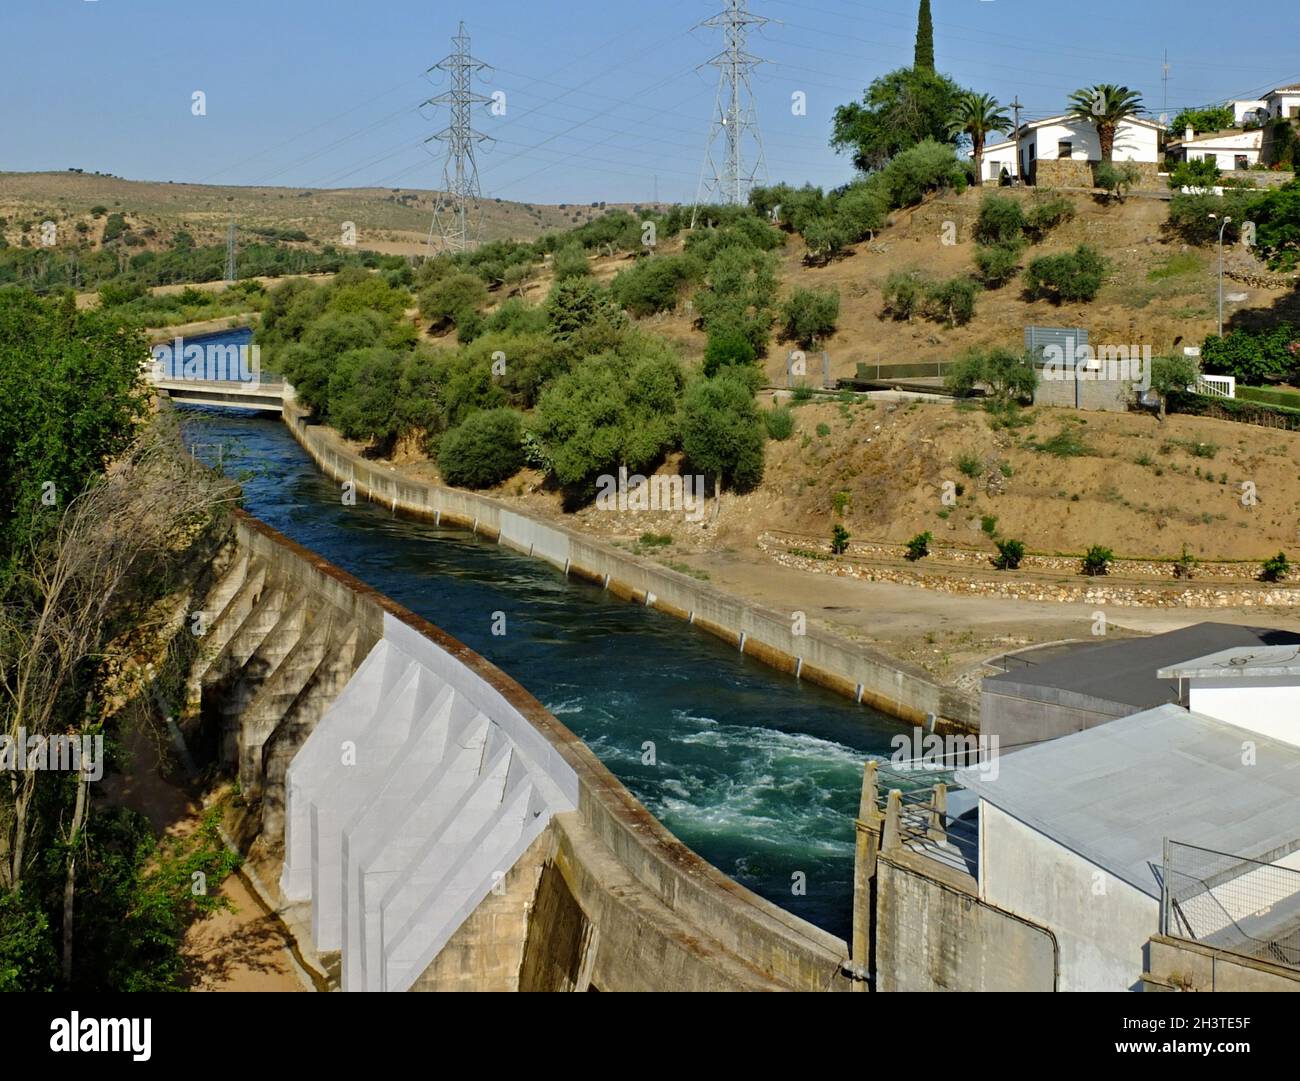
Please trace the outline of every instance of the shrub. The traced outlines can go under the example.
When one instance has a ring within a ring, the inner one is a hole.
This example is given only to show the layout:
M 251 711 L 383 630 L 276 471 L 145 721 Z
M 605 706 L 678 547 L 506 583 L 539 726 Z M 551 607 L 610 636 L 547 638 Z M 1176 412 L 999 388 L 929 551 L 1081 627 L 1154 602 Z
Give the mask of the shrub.
M 524 465 L 521 416 L 511 409 L 498 408 L 471 413 L 460 426 L 446 433 L 439 447 L 438 465 L 448 484 L 471 488 L 485 488 L 494 486 L 509 478 Z
M 570 244 L 555 251 L 552 258 L 552 267 L 554 279 L 558 282 L 569 279 L 589 276 L 591 272 L 589 259 L 582 247 L 577 244 Z
M 1141 180 L 1141 171 L 1135 162 L 1125 162 L 1118 165 L 1103 161 L 1096 168 L 1094 177 L 1096 185 L 1106 191 L 1109 197 L 1122 203 L 1131 188 Z
M 1092 301 L 1100 290 L 1105 272 L 1105 261 L 1098 252 L 1086 245 L 1080 245 L 1074 252 L 1042 257 L 1031 261 L 1025 276 L 1026 290 L 1030 296 L 1046 298 L 1058 304 L 1065 301 Z
M 1090 576 L 1104 576 L 1108 574 L 1109 566 L 1115 557 L 1112 550 L 1106 547 L 1095 545 L 1089 548 L 1083 559 L 1081 570 L 1083 574 Z
M 1264 582 L 1278 582 L 1283 580 L 1289 575 L 1291 568 L 1288 558 L 1285 553 L 1281 551 L 1274 556 L 1265 561 L 1262 566 L 1260 577 Z
M 1020 240 L 1026 221 L 1020 204 L 1017 200 L 1004 196 L 990 194 L 985 196 L 973 231 L 975 239 L 981 244 L 993 246 L 1014 244 Z
M 905 558 L 910 561 L 917 561 L 929 555 L 929 545 L 932 539 L 932 532 L 926 531 L 915 536 L 906 543 L 907 552 Z
M 1246 220 L 1254 220 L 1254 208 L 1260 197 L 1258 193 L 1226 190 L 1224 196 L 1218 197 L 1211 194 L 1175 194 L 1169 202 L 1168 228 L 1186 242 L 1197 245 L 1217 243 L 1221 222 L 1224 216 L 1230 216 L 1234 219 L 1226 228 L 1223 235 L 1225 244 L 1236 243 L 1240 238 L 1240 223 Z M 1210 214 L 1217 214 L 1217 220 L 1210 218 Z
M 981 530 L 990 537 L 996 536 L 997 528 L 997 516 L 993 515 L 983 515 L 981 518 Z
M 500 305 L 497 310 L 487 317 L 485 327 L 486 332 L 517 334 L 532 334 L 544 332 L 547 327 L 546 311 L 539 306 L 530 304 L 519 298 L 510 298 Z
M 958 468 L 963 475 L 973 479 L 981 475 L 983 471 L 982 461 L 978 456 L 972 453 L 962 453 L 957 460 Z
M 1201 359 L 1205 372 L 1230 375 L 1247 384 L 1258 384 L 1277 380 L 1300 373 L 1300 327 L 1284 321 L 1262 331 L 1254 332 L 1243 329 L 1233 330 L 1223 337 L 1211 334 L 1202 345 Z
M 978 247 L 976 251 L 975 262 L 984 283 L 988 288 L 998 288 L 1010 281 L 1019 271 L 1022 248 L 1019 244 L 1012 243 Z
M 1193 577 L 1197 561 L 1190 553 L 1184 542 L 1179 559 L 1174 562 L 1174 577 L 1190 581 Z
M 1183 187 L 1202 188 L 1215 186 L 1221 174 L 1221 170 L 1214 159 L 1207 158 L 1180 162 L 1169 172 L 1168 187 L 1179 193 Z
M 553 335 L 560 341 L 570 341 L 584 333 L 597 338 L 617 337 L 627 323 L 626 317 L 618 309 L 608 291 L 592 280 L 584 278 L 571 278 L 556 282 L 548 295 L 544 310 Z
M 900 271 L 891 273 L 887 278 L 882 288 L 886 312 L 896 320 L 906 320 L 910 323 L 914 316 L 923 310 L 926 292 L 926 281 L 918 271 Z
M 1039 242 L 1053 229 L 1073 219 L 1075 215 L 1075 207 L 1071 200 L 1062 196 L 1040 199 L 1036 199 L 1026 215 L 1025 232 L 1034 242 Z
M 782 306 L 781 313 L 783 336 L 788 340 L 793 340 L 806 348 L 811 348 L 816 341 L 827 337 L 834 332 L 839 314 L 840 300 L 838 290 L 832 289 L 811 290 L 797 288 Z
M 831 549 L 833 554 L 838 555 L 842 555 L 847 551 L 851 535 L 843 525 L 839 523 L 835 523 L 832 528 Z
M 789 407 L 777 406 L 763 412 L 763 420 L 768 437 L 776 441 L 785 441 L 792 435 L 794 426 L 794 417 L 793 412 Z
M 926 140 L 895 155 L 882 172 L 883 189 L 892 207 L 903 207 L 919 203 L 925 194 L 930 191 L 952 188 L 959 192 L 964 191 L 967 183 L 967 174 L 958 160 L 952 146 L 932 139 Z
M 851 500 L 850 492 L 841 490 L 835 493 L 832 498 L 832 505 L 835 512 L 838 517 L 843 517 L 848 507 Z
M 707 339 L 703 363 L 703 371 L 706 376 L 712 377 L 728 366 L 752 366 L 757 356 L 755 348 L 743 328 L 734 324 L 724 324 L 711 329 Z
M 943 281 L 932 283 L 926 290 L 926 313 L 936 321 L 945 323 L 950 327 L 967 324 L 974 317 L 978 285 L 971 277 L 959 276 Z
M 610 291 L 617 303 L 635 316 L 642 317 L 676 309 L 681 289 L 702 277 L 703 267 L 699 260 L 692 256 L 652 256 L 641 260 L 631 268 L 621 271 L 611 282 Z
M 762 479 L 764 463 L 764 424 L 747 383 L 733 373 L 725 371 L 717 377 L 698 379 L 687 388 L 682 404 L 681 445 L 689 462 L 706 473 L 728 482 L 740 492 L 755 488 Z
M 1020 568 L 1025 552 L 1024 544 L 1020 540 L 1007 539 L 997 541 L 998 556 L 994 560 L 995 567 L 1000 570 L 1014 570 Z
M 832 433 L 829 425 L 823 422 L 816 425 L 816 434 L 821 438 L 826 438 Z
M 849 236 L 851 243 L 871 234 L 883 227 L 888 215 L 888 199 L 881 182 L 869 180 L 853 184 L 844 189 L 835 205 L 836 217 Z

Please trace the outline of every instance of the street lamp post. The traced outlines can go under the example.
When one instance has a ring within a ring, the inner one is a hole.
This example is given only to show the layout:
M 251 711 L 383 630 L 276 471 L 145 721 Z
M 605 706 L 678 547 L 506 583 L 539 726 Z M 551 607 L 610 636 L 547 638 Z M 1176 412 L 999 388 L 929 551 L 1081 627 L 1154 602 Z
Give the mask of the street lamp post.
M 1224 264 L 1223 241 L 1226 228 L 1233 220 L 1231 216 L 1225 216 L 1220 225 L 1218 240 L 1219 250 L 1218 314 L 1218 335 L 1221 339 L 1223 335 L 1224 313 Z M 1211 213 L 1207 216 L 1213 220 L 1218 220 L 1218 214 Z

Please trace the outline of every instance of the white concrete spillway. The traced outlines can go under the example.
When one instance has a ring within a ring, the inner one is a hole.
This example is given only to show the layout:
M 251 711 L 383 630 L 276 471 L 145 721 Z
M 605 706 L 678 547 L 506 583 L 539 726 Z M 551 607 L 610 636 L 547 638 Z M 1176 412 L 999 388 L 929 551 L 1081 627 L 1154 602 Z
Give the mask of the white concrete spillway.
M 344 990 L 407 991 L 465 920 L 559 812 L 577 807 L 579 783 L 575 771 L 501 693 L 403 622 L 385 614 L 384 633 L 291 762 L 286 779 L 285 857 L 281 888 L 286 900 L 311 900 L 313 937 L 318 952 L 341 950 Z

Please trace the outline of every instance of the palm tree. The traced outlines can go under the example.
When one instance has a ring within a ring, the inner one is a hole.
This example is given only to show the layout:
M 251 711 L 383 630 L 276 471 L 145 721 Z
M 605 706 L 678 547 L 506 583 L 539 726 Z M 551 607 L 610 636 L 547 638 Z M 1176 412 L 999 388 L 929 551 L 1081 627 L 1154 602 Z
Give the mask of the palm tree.
M 1138 116 L 1143 108 L 1140 94 L 1126 87 L 1109 84 L 1098 84 L 1092 87 L 1078 90 L 1070 96 L 1070 115 L 1091 121 L 1097 128 L 1102 160 L 1107 163 L 1112 162 L 1115 138 L 1118 127 L 1126 119 Z
M 1012 127 L 1011 122 L 995 98 L 989 95 L 969 92 L 957 99 L 949 129 L 952 135 L 968 134 L 972 142 L 972 156 L 975 166 L 977 184 L 982 184 L 982 158 L 987 135 L 991 132 L 1003 132 Z

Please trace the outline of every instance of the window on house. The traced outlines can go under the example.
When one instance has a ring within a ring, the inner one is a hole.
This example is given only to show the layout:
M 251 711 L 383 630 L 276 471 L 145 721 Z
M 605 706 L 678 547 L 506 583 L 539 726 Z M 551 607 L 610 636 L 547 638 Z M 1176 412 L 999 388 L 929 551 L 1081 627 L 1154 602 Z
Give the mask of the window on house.
M 1248 170 L 1250 166 L 1248 156 L 1244 154 L 1235 154 L 1234 168 L 1239 171 L 1244 170 Z
M 1062 140 L 1058 142 L 1058 159 L 1067 160 L 1072 158 L 1072 141 L 1066 140 Z
M 1300 119 L 1300 106 L 1292 106 L 1289 110 L 1289 116 L 1293 119 Z

